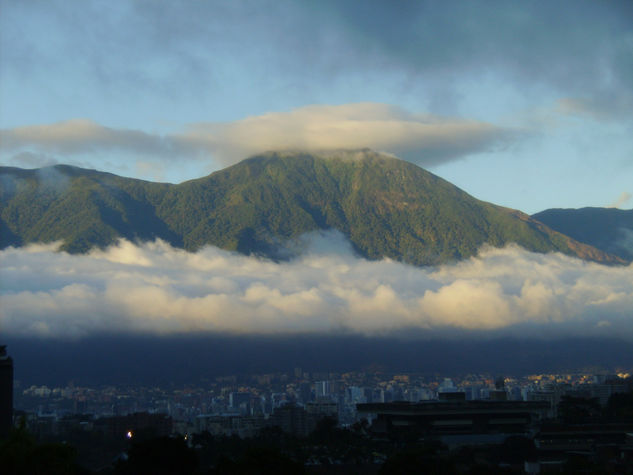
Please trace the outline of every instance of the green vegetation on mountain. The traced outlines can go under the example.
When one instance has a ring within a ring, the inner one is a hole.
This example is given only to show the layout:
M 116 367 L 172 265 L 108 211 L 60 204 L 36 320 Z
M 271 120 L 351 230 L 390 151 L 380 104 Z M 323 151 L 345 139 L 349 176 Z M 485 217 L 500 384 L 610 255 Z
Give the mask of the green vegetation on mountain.
M 578 241 L 585 243 L 611 254 L 615 255 L 627 261 L 633 261 L 633 210 L 622 210 L 614 208 L 602 208 L 589 207 L 578 209 L 549 209 L 533 215 L 534 218 L 555 230 L 571 237 Z
M 602 262 L 620 262 L 617 258 L 555 232 L 523 213 L 479 201 L 442 179 L 410 163 L 367 150 L 332 152 L 318 155 L 305 153 L 269 153 L 254 157 L 205 177 L 175 185 L 149 182 L 66 166 L 58 166 L 36 170 L 0 168 L 0 246 L 21 245 L 32 242 L 63 241 L 62 249 L 72 252 L 84 252 L 94 246 L 106 246 L 121 237 L 141 241 L 160 238 L 193 252 L 206 244 L 243 253 L 279 257 L 286 242 L 313 230 L 336 229 L 345 235 L 361 255 L 371 259 L 387 257 L 417 265 L 431 265 L 473 256 L 485 242 L 496 247 L 514 242 L 531 251 L 544 252 L 556 251 Z

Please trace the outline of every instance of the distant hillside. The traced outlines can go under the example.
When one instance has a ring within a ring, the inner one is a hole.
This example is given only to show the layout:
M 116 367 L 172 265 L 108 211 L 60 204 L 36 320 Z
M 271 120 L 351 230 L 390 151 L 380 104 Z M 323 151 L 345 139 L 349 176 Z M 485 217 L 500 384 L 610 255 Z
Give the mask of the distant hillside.
M 548 209 L 532 216 L 550 227 L 579 241 L 590 245 L 628 261 L 633 261 L 633 210 L 623 210 L 612 208 L 593 208 L 589 207 L 580 209 Z
M 284 243 L 309 231 L 334 228 L 342 232 L 361 255 L 371 259 L 387 257 L 417 265 L 432 265 L 473 256 L 484 242 L 497 247 L 514 241 L 530 251 L 543 252 L 557 251 L 605 263 L 618 263 L 622 260 L 552 230 L 523 213 L 477 200 L 446 181 L 410 163 L 367 150 L 323 154 L 291 153 L 269 153 L 254 157 L 205 177 L 176 185 L 148 182 L 80 168 L 61 166 L 32 170 L 0 167 L 0 246 L 21 245 L 32 242 L 62 240 L 64 249 L 71 252 L 84 252 L 95 246 L 106 246 L 121 237 L 140 241 L 158 238 L 192 251 L 209 244 L 247 254 L 282 257 Z

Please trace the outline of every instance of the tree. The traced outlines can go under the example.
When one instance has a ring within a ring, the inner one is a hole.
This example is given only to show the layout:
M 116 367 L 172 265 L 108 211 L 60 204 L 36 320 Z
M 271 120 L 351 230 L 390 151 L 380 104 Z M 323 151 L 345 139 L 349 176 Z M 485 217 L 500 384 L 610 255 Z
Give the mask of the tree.
M 38 444 L 26 429 L 23 419 L 18 427 L 13 429 L 7 438 L 0 443 L 0 470 L 3 475 L 74 475 L 82 472 L 76 463 L 77 451 L 69 445 L 58 443 L 52 443 Z
M 158 475 L 186 475 L 194 473 L 198 465 L 198 460 L 195 452 L 186 445 L 185 441 L 181 438 L 158 437 L 133 444 L 128 453 L 128 460 L 118 462 L 115 473 L 128 475 L 144 473 Z

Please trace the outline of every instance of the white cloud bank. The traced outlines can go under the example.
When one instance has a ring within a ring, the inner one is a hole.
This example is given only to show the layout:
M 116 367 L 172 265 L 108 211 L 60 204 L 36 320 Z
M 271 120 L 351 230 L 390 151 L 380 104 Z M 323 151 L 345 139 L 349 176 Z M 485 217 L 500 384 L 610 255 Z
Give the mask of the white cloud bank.
M 556 254 L 534 254 L 513 246 L 502 249 L 484 249 L 476 258 L 437 268 L 417 268 L 387 260 L 369 261 L 353 256 L 346 241 L 338 234 L 322 234 L 312 237 L 306 254 L 290 262 L 279 263 L 238 255 L 210 247 L 192 254 L 158 241 L 138 246 L 125 241 L 104 251 L 94 251 L 85 256 L 55 252 L 55 245 L 34 245 L 19 249 L 10 248 L 0 251 L 0 332 L 9 335 L 53 337 L 79 337 L 101 332 L 182 333 L 208 331 L 247 333 L 352 331 L 371 334 L 413 328 L 434 332 L 472 334 L 508 333 L 537 336 L 607 335 L 633 338 L 633 267 L 607 267 Z
M 11 163 L 21 167 L 21 160 L 28 159 L 22 166 L 32 164 L 33 154 L 56 155 L 59 162 L 68 162 L 68 156 L 81 156 L 84 161 L 92 155 L 97 155 L 101 161 L 104 153 L 118 152 L 132 155 L 135 160 L 148 160 L 170 166 L 182 166 L 182 160 L 202 162 L 215 162 L 224 165 L 233 164 L 251 155 L 272 150 L 319 150 L 369 148 L 395 154 L 423 166 L 428 166 L 464 157 L 470 154 L 490 150 L 508 141 L 512 134 L 507 130 L 485 122 L 410 113 L 401 108 L 379 103 L 358 103 L 339 105 L 312 105 L 285 112 L 276 112 L 250 117 L 232 122 L 189 124 L 184 131 L 162 135 L 152 134 L 137 130 L 110 128 L 86 119 L 77 119 L 51 124 L 29 126 L 0 130 L 0 141 L 5 152 L 15 153 Z
M 182 136 L 186 141 L 212 151 L 225 164 L 235 163 L 239 159 L 259 152 L 273 150 L 320 150 L 369 148 L 398 155 L 422 166 L 429 166 L 463 157 L 467 155 L 492 149 L 509 138 L 509 131 L 485 122 L 410 113 L 399 107 L 376 103 L 358 103 L 339 105 L 312 105 L 285 112 L 276 112 L 228 123 L 195 124 Z

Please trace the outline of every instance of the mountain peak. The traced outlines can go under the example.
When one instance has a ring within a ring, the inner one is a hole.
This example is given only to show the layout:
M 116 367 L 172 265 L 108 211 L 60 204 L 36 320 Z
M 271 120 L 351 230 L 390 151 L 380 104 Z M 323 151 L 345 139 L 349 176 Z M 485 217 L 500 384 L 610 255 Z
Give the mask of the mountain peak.
M 390 159 L 401 160 L 393 155 L 381 152 L 377 152 L 369 148 L 362 148 L 358 149 L 335 149 L 313 150 L 290 149 L 288 150 L 273 150 L 251 156 L 250 158 L 266 157 L 267 158 L 294 158 L 307 157 L 325 159 L 351 160 L 355 161 L 369 159 Z
M 470 257 L 483 245 L 502 246 L 512 242 L 537 253 L 556 251 L 600 262 L 621 262 L 617 258 L 575 241 L 520 213 L 477 200 L 455 186 L 411 163 L 367 149 L 316 152 L 294 151 L 273 151 L 257 155 L 206 177 L 175 185 L 146 182 L 93 171 L 67 173 L 65 186 L 45 189 L 35 179 L 9 193 L 0 193 L 0 242 L 2 246 L 62 240 L 64 250 L 84 252 L 94 246 L 106 246 L 121 237 L 132 240 L 162 239 L 191 251 L 210 245 L 249 254 L 278 257 L 286 242 L 316 230 L 335 229 L 344 234 L 359 254 L 370 259 L 390 258 L 416 265 L 433 265 Z

